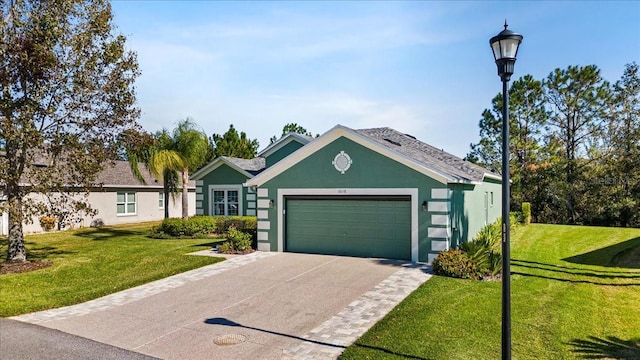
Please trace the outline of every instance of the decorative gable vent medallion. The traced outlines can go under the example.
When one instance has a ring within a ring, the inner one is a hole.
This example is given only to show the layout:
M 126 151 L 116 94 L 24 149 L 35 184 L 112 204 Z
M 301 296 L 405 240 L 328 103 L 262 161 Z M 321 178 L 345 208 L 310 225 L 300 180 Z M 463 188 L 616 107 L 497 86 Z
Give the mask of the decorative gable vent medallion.
M 342 174 L 344 174 L 350 167 L 352 163 L 352 160 L 348 154 L 343 151 L 340 151 L 340 153 L 336 155 L 332 163 L 337 171 L 338 171 Z

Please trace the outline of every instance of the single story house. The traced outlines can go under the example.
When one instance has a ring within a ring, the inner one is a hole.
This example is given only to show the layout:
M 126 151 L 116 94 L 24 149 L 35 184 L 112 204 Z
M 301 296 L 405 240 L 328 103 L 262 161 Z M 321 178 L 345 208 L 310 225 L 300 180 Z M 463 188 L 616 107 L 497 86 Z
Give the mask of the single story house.
M 410 135 L 388 128 L 379 128 L 355 130 L 339 125 L 316 139 L 300 142 L 287 151 L 265 149 L 262 160 L 258 158 L 242 163 L 233 159 L 219 159 L 194 175 L 201 213 L 225 215 L 230 202 L 239 205 L 238 214 L 256 214 L 258 221 L 258 249 L 262 251 L 284 251 L 398 259 L 430 263 L 439 252 L 469 240 L 485 225 L 496 220 L 501 215 L 501 176 L 422 142 Z M 236 192 L 229 195 L 226 186 Z M 214 173 L 223 166 L 227 169 Z
M 140 170 L 147 184 L 140 183 L 132 173 L 129 163 L 125 161 L 114 161 L 113 166 L 107 166 L 98 176 L 96 183 L 102 184 L 102 187 L 97 187 L 91 191 L 86 199 L 93 209 L 99 211 L 95 217 L 86 217 L 79 223 L 69 225 L 73 227 L 86 227 L 98 224 L 110 225 L 160 220 L 164 219 L 164 202 L 163 183 L 155 178 L 145 169 L 141 166 Z M 169 198 L 169 216 L 174 217 L 180 217 L 182 209 L 181 204 L 181 194 L 177 193 L 175 199 Z M 43 231 L 38 220 L 39 216 L 34 216 L 31 224 L 24 223 L 23 228 L 24 233 L 35 233 Z M 195 187 L 192 182 L 189 187 L 189 215 L 195 214 Z M 6 212 L 0 215 L 0 235 L 8 235 L 8 215 Z M 44 200 L 43 194 L 33 194 L 28 196 L 40 201 Z M 82 198 L 81 194 L 74 196 Z

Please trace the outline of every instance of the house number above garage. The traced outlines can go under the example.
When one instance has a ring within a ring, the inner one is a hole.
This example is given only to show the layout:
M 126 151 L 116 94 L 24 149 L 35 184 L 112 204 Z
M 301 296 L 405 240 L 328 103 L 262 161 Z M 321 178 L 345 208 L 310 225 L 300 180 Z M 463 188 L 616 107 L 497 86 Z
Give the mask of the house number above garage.
M 344 174 L 350 167 L 352 163 L 352 160 L 348 154 L 343 151 L 340 151 L 340 153 L 336 155 L 332 163 L 337 171 L 338 171 L 342 174 Z

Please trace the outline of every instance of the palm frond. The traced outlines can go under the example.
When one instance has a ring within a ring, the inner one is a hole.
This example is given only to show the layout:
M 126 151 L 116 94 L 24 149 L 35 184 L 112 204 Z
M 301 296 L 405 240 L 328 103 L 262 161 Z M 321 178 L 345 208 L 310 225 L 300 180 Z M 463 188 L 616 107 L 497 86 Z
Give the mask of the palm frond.
M 172 150 L 167 150 L 163 149 L 155 152 L 151 158 L 149 162 L 149 169 L 156 178 L 161 178 L 165 171 L 180 171 L 185 167 L 185 163 L 182 157 L 176 151 Z

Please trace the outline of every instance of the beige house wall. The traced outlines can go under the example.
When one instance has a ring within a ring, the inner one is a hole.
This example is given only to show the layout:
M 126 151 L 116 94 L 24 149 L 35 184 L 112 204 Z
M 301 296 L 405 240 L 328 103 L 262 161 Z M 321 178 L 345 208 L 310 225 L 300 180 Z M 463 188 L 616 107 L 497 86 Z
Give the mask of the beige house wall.
M 75 228 L 91 226 L 93 222 L 101 220 L 104 225 L 110 225 L 162 220 L 164 217 L 164 209 L 160 208 L 159 194 L 163 189 L 133 188 L 104 188 L 100 191 L 91 192 L 88 197 L 88 201 L 93 209 L 99 212 L 93 217 L 85 217 L 82 222 L 73 226 Z M 136 192 L 136 214 L 117 214 L 117 192 Z M 170 217 L 180 217 L 182 213 L 182 197 L 179 192 L 174 199 L 169 195 L 169 213 Z M 43 231 L 39 223 L 38 216 L 34 216 L 32 224 L 23 224 L 23 230 L 25 234 L 32 233 L 38 233 Z M 195 188 L 189 191 L 188 197 L 189 209 L 188 208 L 189 217 L 195 215 L 195 205 L 196 199 Z M 0 235 L 6 236 L 8 233 L 8 216 L 6 212 L 0 215 Z M 42 195 L 38 194 L 33 194 L 29 196 L 36 200 L 43 200 Z M 81 198 L 84 196 L 77 196 Z

